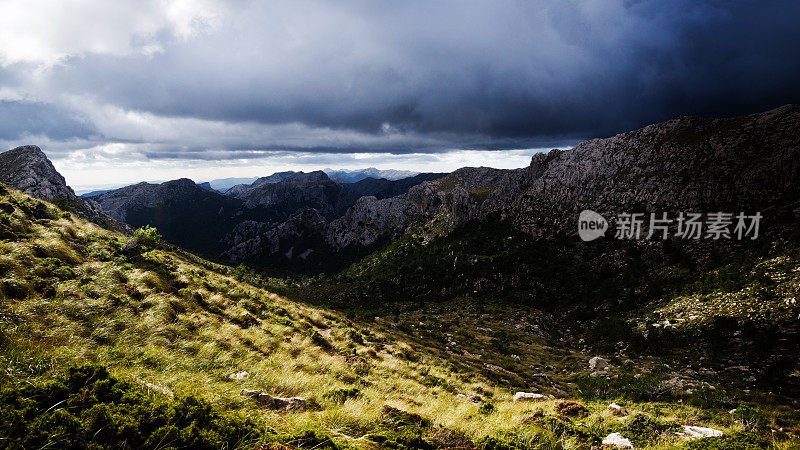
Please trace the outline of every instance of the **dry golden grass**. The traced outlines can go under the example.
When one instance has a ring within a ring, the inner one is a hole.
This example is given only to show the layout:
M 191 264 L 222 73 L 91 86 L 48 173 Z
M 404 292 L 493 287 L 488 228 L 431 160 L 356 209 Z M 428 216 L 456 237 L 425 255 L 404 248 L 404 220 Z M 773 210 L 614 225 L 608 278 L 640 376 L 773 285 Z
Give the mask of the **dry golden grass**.
M 23 286 L 28 294 L 13 297 L 4 288 L 0 305 L 0 384 L 19 384 L 47 378 L 69 365 L 91 363 L 106 365 L 114 375 L 166 388 L 178 396 L 199 395 L 220 409 L 238 412 L 256 420 L 262 426 L 288 435 L 306 429 L 320 430 L 341 443 L 369 449 L 377 445 L 365 437 L 380 428 L 382 408 L 389 406 L 420 415 L 432 422 L 433 430 L 443 427 L 461 432 L 473 440 L 492 435 L 513 436 L 513 441 L 531 448 L 586 448 L 586 442 L 545 427 L 522 423 L 536 409 L 552 415 L 554 402 L 512 403 L 513 393 L 474 374 L 466 378 L 445 368 L 444 364 L 406 342 L 397 342 L 377 331 L 363 329 L 336 313 L 295 302 L 229 277 L 221 266 L 219 272 L 167 250 L 151 249 L 136 259 L 123 256 L 119 250 L 126 237 L 101 229 L 77 217 L 58 214 L 50 221 L 32 221 L 19 210 L 4 216 L 4 226 L 23 237 L 0 241 L 0 279 Z M 276 396 L 299 396 L 317 402 L 321 409 L 289 414 L 270 411 L 239 395 L 240 389 L 258 389 Z M 594 404 L 590 417 L 580 421 L 600 434 L 617 420 L 600 404 Z M 357 388 L 362 395 L 339 404 L 325 397 L 330 391 Z M 480 412 L 480 406 L 462 397 L 479 395 L 495 406 L 489 414 Z M 441 378 L 453 389 L 422 384 L 428 374 Z M 22 194 L 11 192 L 3 201 L 28 201 Z M 245 370 L 250 375 L 238 382 L 229 375 Z M 685 416 L 695 415 L 691 408 L 675 406 Z M 653 448 L 666 448 L 672 441 L 655 443 Z M 353 339 L 354 334 L 371 338 Z

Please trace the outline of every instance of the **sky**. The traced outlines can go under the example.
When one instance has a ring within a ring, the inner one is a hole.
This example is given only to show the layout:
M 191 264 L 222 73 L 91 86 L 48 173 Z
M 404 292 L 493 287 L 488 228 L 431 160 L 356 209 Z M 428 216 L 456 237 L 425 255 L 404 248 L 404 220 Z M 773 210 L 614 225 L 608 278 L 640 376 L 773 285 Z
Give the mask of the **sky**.
M 188 177 L 199 181 L 238 176 L 261 176 L 277 171 L 372 167 L 444 172 L 463 166 L 523 167 L 535 151 L 570 147 L 585 139 L 604 137 L 682 115 L 727 116 L 757 112 L 800 100 L 800 1 L 627 0 L 545 1 L 469 0 L 407 1 L 93 0 L 0 0 L 0 150 L 24 144 L 38 144 L 77 191 L 137 182 Z

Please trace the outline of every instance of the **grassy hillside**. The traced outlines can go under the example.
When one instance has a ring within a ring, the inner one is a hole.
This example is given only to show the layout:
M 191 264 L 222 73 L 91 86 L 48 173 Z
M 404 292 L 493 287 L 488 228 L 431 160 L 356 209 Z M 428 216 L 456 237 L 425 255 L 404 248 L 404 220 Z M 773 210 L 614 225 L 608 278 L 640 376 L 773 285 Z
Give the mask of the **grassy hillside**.
M 507 336 L 509 345 L 525 346 L 514 361 L 536 354 L 543 365 L 554 359 L 585 378 L 556 377 L 556 387 L 540 386 L 541 391 L 580 401 L 587 410 L 553 399 L 535 403 L 513 403 L 511 387 L 523 382 L 510 376 L 484 377 L 476 364 L 458 364 L 463 356 L 442 350 L 436 334 L 420 334 L 419 329 L 440 329 L 435 316 L 411 315 L 421 328 L 399 328 L 392 316 L 354 322 L 335 312 L 301 304 L 242 281 L 242 273 L 165 246 L 150 232 L 139 233 L 138 240 L 107 231 L 48 204 L 0 187 L 0 445 L 4 448 L 479 448 L 488 449 L 589 448 L 613 431 L 621 432 L 641 447 L 734 448 L 732 443 L 788 448 L 797 443 L 788 434 L 797 423 L 784 424 L 787 412 L 741 408 L 730 415 L 721 403 L 694 405 L 671 398 L 651 399 L 619 391 L 600 392 L 596 386 L 627 374 L 616 368 L 600 379 L 588 377 L 583 355 L 556 346 L 549 340 L 529 340 L 524 336 Z M 305 398 L 309 409 L 299 412 L 275 412 L 240 394 L 241 389 L 257 389 L 275 396 Z M 684 442 L 673 433 L 684 425 L 706 425 L 725 431 L 726 437 Z M 606 406 L 614 398 L 631 412 L 627 417 L 615 417 Z M 481 326 L 478 315 L 464 323 L 464 329 Z M 454 336 L 455 340 L 469 342 L 477 337 Z M 500 340 L 485 343 L 489 352 Z M 442 326 L 453 327 L 456 316 Z

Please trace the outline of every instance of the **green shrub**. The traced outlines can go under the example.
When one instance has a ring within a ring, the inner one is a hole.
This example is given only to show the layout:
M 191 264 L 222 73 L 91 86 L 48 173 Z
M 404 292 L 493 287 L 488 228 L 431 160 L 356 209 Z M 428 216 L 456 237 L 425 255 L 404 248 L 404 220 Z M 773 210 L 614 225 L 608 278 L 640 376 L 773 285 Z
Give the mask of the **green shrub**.
M 3 418 L 0 422 L 0 440 L 9 448 L 106 448 L 111 447 L 156 448 L 166 443 L 175 448 L 233 448 L 254 442 L 262 436 L 260 430 L 250 420 L 216 412 L 208 402 L 192 397 L 175 399 L 156 397 L 147 394 L 139 385 L 111 377 L 104 367 L 85 366 L 70 368 L 64 376 L 37 384 L 3 389 L 0 393 L 0 408 L 3 412 Z
M 383 448 L 406 449 L 432 449 L 436 446 L 424 438 L 430 433 L 431 422 L 417 414 L 411 413 L 387 406 L 384 406 L 381 415 L 378 432 L 369 435 L 369 439 L 374 442 L 381 444 Z
M 478 413 L 483 415 L 487 415 L 491 414 L 494 410 L 495 408 L 493 404 L 489 402 L 483 402 L 478 409 Z
M 458 390 L 449 382 L 443 378 L 432 375 L 427 375 L 422 379 L 422 384 L 429 387 L 434 387 L 438 386 L 449 392 L 455 392 Z
M 577 395 L 586 400 L 603 400 L 621 398 L 637 402 L 667 400 L 673 396 L 672 388 L 662 382 L 662 377 L 657 374 L 647 374 L 639 377 L 629 374 L 620 374 L 617 378 L 609 379 L 602 377 L 593 377 L 589 375 L 582 375 L 576 381 L 578 388 Z
M 694 406 L 706 409 L 721 408 L 729 408 L 735 406 L 737 403 L 737 396 L 725 389 L 721 388 L 713 389 L 706 385 L 702 385 L 695 389 L 694 389 L 687 402 L 693 406 Z
M 72 212 L 75 208 L 73 202 L 68 199 L 64 198 L 56 198 L 52 203 L 60 209 L 65 212 Z
M 704 438 L 693 440 L 687 443 L 685 448 L 693 450 L 747 450 L 766 449 L 772 447 L 769 440 L 756 434 L 748 432 L 735 432 L 726 436 L 711 438 Z
M 151 226 L 144 226 L 134 230 L 133 237 L 137 240 L 139 244 L 146 248 L 156 248 L 160 246 L 162 242 L 162 236 L 158 232 L 156 228 Z
M 733 419 L 737 422 L 743 425 L 746 431 L 756 431 L 766 426 L 767 424 L 767 420 L 761 410 L 740 403 L 733 412 Z
M 676 432 L 682 429 L 680 425 L 642 414 L 637 414 L 625 420 L 622 424 L 615 425 L 611 431 L 619 432 L 633 443 L 636 448 L 643 447 L 652 443 L 662 435 Z

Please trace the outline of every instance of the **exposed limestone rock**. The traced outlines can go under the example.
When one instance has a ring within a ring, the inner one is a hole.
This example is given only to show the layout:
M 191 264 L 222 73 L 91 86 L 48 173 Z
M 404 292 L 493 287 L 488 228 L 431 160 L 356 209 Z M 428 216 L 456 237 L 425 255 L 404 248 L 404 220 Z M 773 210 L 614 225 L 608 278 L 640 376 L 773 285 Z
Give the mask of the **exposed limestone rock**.
M 675 433 L 687 439 L 696 439 L 708 437 L 720 437 L 724 435 L 724 432 L 711 428 L 695 426 L 684 426 L 683 431 Z
M 545 395 L 536 393 L 520 392 L 516 392 L 513 398 L 514 403 L 521 402 L 527 402 L 544 401 L 549 400 L 549 397 Z
M 249 378 L 249 372 L 245 371 L 241 371 L 229 375 L 229 379 L 236 381 L 243 381 Z
M 604 358 L 595 356 L 589 360 L 589 369 L 592 370 L 601 370 L 605 369 L 610 366 Z
M 269 409 L 282 411 L 301 412 L 306 410 L 307 404 L 305 399 L 298 397 L 285 398 L 275 397 L 258 390 L 249 390 L 243 389 L 239 395 L 252 398 Z
M 127 230 L 128 227 L 109 216 L 95 201 L 78 197 L 66 183 L 65 179 L 56 169 L 40 148 L 34 145 L 26 145 L 4 152 L 0 154 L 0 181 L 10 187 L 21 191 L 33 197 L 58 204 L 62 207 L 73 210 L 77 214 L 103 227 L 120 231 Z
M 634 447 L 631 441 L 623 436 L 619 433 L 611 433 L 603 439 L 602 443 L 604 446 L 608 445 L 613 446 L 617 448 L 626 448 L 633 449 Z

